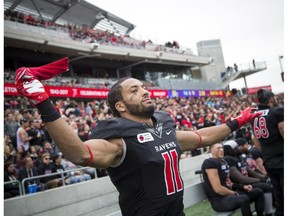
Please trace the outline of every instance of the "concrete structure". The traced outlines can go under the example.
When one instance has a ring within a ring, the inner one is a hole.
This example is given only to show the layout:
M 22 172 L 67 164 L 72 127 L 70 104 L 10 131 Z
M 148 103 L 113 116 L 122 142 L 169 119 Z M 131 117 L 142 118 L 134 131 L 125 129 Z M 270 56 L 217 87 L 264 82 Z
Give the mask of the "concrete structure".
M 201 41 L 197 43 L 198 56 L 211 58 L 212 62 L 212 63 L 206 66 L 201 67 L 201 72 L 202 78 L 206 81 L 211 82 L 215 82 L 219 81 L 221 76 L 221 72 L 225 72 L 226 70 L 223 53 L 220 39 L 214 39 L 216 40 L 211 40 Z
M 50 215 L 59 216 L 65 215 L 74 216 L 78 215 L 87 216 L 105 216 L 113 213 L 119 211 L 118 198 L 118 192 L 111 182 L 109 177 L 104 177 L 98 179 L 53 189 L 46 191 L 7 200 L 4 201 L 4 215 L 15 216 L 52 216 Z M 184 183 L 185 188 L 184 193 L 184 204 L 185 208 L 190 206 L 196 202 L 204 199 L 205 195 L 202 191 L 202 189 L 199 185 L 200 179 L 198 175 L 195 175 L 195 171 L 200 169 L 202 164 L 203 160 L 207 158 L 209 154 L 203 154 L 195 157 L 183 159 L 180 162 L 180 170 Z M 192 191 L 197 192 L 195 196 Z

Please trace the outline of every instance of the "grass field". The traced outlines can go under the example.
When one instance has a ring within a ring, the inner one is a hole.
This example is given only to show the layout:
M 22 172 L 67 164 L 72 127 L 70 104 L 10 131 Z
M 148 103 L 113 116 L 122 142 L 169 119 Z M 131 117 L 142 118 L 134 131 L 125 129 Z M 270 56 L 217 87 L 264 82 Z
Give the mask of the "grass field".
M 190 207 L 185 209 L 184 211 L 186 216 L 213 216 L 215 213 L 213 209 L 212 209 L 209 201 L 208 200 L 204 200 L 204 201 L 198 203 Z M 239 211 L 238 211 L 232 216 L 241 216 L 241 212 Z

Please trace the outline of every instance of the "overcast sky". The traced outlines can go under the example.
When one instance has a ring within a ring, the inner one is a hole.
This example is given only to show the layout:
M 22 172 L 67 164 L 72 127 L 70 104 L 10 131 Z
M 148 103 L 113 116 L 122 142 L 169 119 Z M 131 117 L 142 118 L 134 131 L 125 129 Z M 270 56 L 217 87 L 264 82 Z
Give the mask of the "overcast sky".
M 180 45 L 191 49 L 197 54 L 196 43 L 203 40 L 217 39 L 221 40 L 225 63 L 226 67 L 231 66 L 235 63 L 242 64 L 251 63 L 253 58 L 256 61 L 266 61 L 268 70 L 247 77 L 247 81 L 248 87 L 253 87 L 265 85 L 272 85 L 272 89 L 275 93 L 284 91 L 284 86 L 280 75 L 281 71 L 279 59 L 279 56 L 284 54 L 284 0 L 179 0 L 175 1 L 153 0 L 140 1 L 130 0 L 88 0 L 89 2 L 134 24 L 136 27 L 131 33 L 132 36 L 141 39 L 150 39 L 155 43 L 163 43 L 169 41 L 177 40 Z M 239 81 L 235 81 L 231 84 L 231 88 L 239 88 L 244 87 L 244 82 L 241 78 Z

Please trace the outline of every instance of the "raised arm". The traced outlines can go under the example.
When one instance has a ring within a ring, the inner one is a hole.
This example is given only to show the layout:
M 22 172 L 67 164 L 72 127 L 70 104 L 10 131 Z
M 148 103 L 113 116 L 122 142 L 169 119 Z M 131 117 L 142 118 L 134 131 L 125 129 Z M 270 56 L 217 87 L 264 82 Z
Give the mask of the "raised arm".
M 102 139 L 92 139 L 87 141 L 83 143 L 78 136 L 68 124 L 61 117 L 56 120 L 51 122 L 46 123 L 48 131 L 50 135 L 55 142 L 57 146 L 67 159 L 73 163 L 79 165 L 85 166 L 87 165 L 98 168 L 106 168 L 116 163 L 119 158 L 121 158 L 122 154 L 123 145 L 121 139 L 115 139 L 107 141 Z
M 255 109 L 250 107 L 242 111 L 239 116 L 237 116 L 234 120 L 222 125 L 215 126 L 199 129 L 201 130 L 193 131 L 178 131 L 176 132 L 177 138 L 180 144 L 183 151 L 191 150 L 192 149 L 211 145 L 217 142 L 221 141 L 226 137 L 232 132 L 236 130 L 252 120 L 254 118 L 262 114 L 260 113 L 262 112 L 255 112 L 254 113 Z
M 78 165 L 89 165 L 95 167 L 104 168 L 114 164 L 121 156 L 123 152 L 123 145 L 121 139 L 116 139 L 108 141 L 97 139 L 90 140 L 83 143 L 78 136 L 68 124 L 61 117 L 49 99 L 49 97 L 45 91 L 44 87 L 40 81 L 35 78 L 46 79 L 51 77 L 66 68 L 65 63 L 67 64 L 67 59 L 65 59 L 61 62 L 61 66 L 59 69 L 59 60 L 54 64 L 50 62 L 48 69 L 47 69 L 47 65 L 37 68 L 21 68 L 16 71 L 16 76 L 15 80 L 17 91 L 22 95 L 28 98 L 29 102 L 34 106 L 38 108 L 42 118 L 46 124 L 49 133 L 51 137 L 55 142 L 57 146 L 67 159 Z M 44 73 L 46 69 L 50 72 L 44 76 L 40 71 Z
M 177 138 L 180 144 L 183 151 L 191 150 L 192 149 L 201 147 L 208 146 L 220 141 L 229 135 L 231 132 L 230 128 L 225 124 L 221 124 L 223 125 L 209 127 L 205 128 L 195 131 L 178 131 L 176 132 Z

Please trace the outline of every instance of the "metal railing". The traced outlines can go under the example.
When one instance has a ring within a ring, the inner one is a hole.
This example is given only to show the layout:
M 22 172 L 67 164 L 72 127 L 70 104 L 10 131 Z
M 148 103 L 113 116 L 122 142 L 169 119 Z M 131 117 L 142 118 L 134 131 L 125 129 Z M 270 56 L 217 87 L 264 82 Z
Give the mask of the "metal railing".
M 263 70 L 267 69 L 267 66 L 266 61 L 257 61 L 253 64 L 252 62 L 250 63 L 239 64 L 238 69 L 238 71 L 241 71 L 243 73 L 252 71 L 256 71 Z
M 22 196 L 22 189 L 21 184 L 19 180 L 14 180 L 12 181 L 4 182 L 4 186 L 10 184 L 18 183 L 16 184 L 18 184 L 19 192 L 20 196 Z
M 34 180 L 42 178 L 46 178 L 52 176 L 57 176 L 61 175 L 62 185 L 63 186 L 65 186 L 65 178 L 64 174 L 73 172 L 82 170 L 93 169 L 95 178 L 97 178 L 97 173 L 95 168 L 89 167 L 80 167 L 82 168 L 78 168 L 65 171 L 54 173 L 42 175 L 39 175 L 34 177 L 24 178 L 22 181 L 22 189 L 23 193 L 21 194 L 25 195 L 26 193 L 25 186 L 25 182 L 28 181 Z

